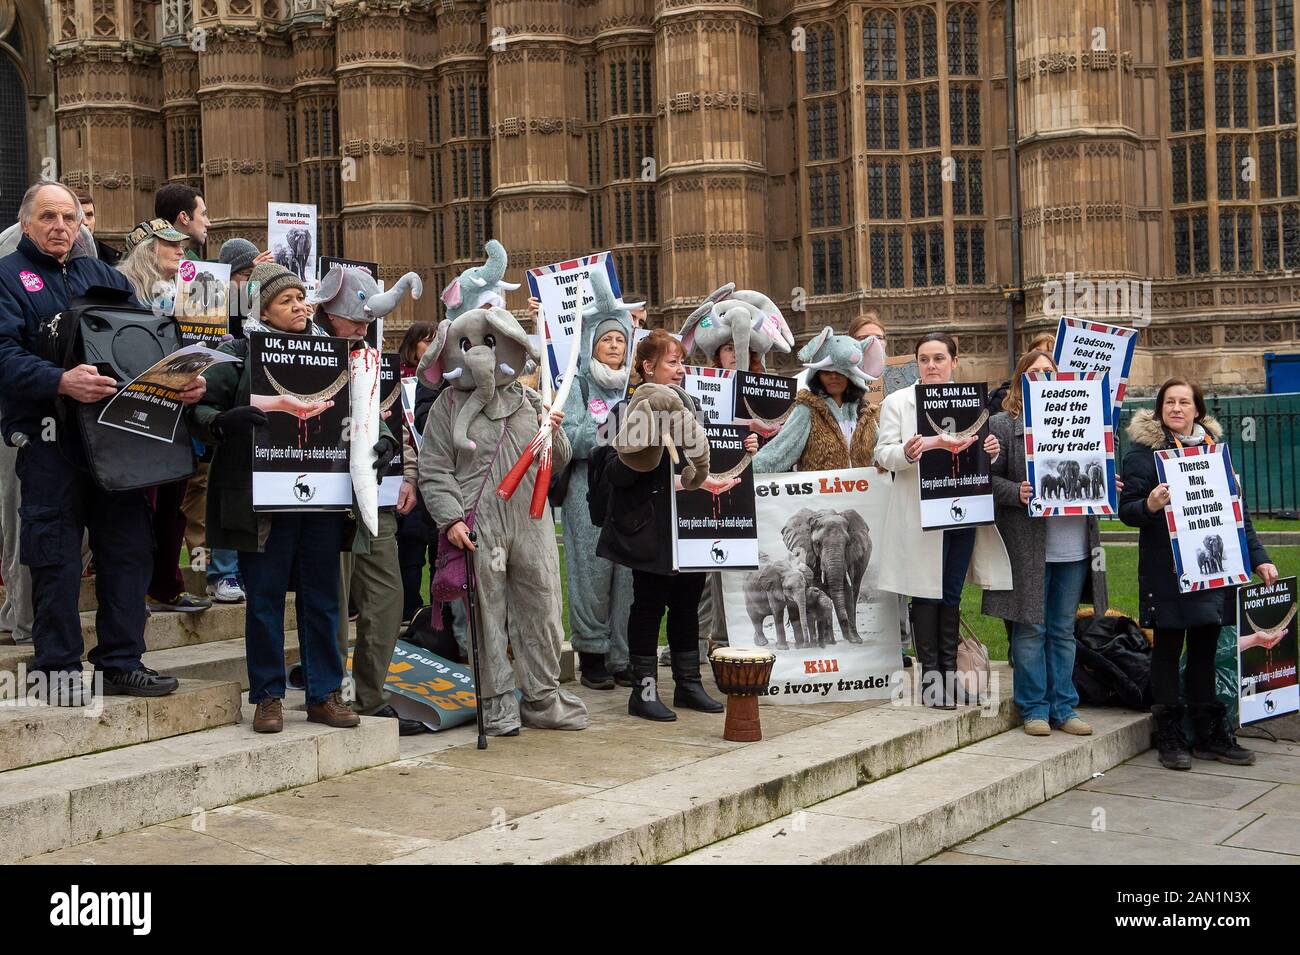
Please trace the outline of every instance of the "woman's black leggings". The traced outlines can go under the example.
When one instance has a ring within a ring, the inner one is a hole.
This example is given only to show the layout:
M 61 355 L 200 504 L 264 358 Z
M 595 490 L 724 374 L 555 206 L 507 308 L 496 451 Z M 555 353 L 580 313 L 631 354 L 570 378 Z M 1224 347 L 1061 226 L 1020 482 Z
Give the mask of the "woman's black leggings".
M 705 573 L 659 574 L 633 569 L 633 600 L 630 612 L 628 630 L 629 654 L 633 656 L 651 656 L 656 653 L 661 621 L 666 608 L 668 614 L 667 627 L 668 641 L 672 652 L 698 652 L 699 628 L 699 604 L 706 581 Z
M 1187 651 L 1186 676 L 1187 703 L 1211 703 L 1215 701 L 1215 658 L 1220 626 L 1216 624 L 1190 628 L 1186 630 L 1157 627 L 1154 632 L 1154 643 L 1151 664 L 1151 682 L 1154 703 L 1173 706 L 1180 702 L 1179 663 L 1185 636 Z

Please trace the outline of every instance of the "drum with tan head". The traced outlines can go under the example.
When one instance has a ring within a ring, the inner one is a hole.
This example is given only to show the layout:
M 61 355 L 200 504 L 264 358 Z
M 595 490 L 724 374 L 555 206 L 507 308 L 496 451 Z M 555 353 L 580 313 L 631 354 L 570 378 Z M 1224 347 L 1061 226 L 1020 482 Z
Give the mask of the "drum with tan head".
M 724 740 L 745 742 L 761 740 L 762 736 L 758 704 L 758 695 L 766 692 L 776 655 L 770 651 L 749 647 L 718 647 L 711 652 L 709 658 L 718 689 L 727 694 Z

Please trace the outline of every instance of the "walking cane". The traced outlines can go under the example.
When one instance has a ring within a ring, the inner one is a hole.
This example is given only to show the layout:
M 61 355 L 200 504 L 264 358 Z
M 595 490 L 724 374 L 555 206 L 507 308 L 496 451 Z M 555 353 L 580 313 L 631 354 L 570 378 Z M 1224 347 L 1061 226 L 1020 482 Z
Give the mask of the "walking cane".
M 465 551 L 466 561 L 467 611 L 471 649 L 472 670 L 475 687 L 477 729 L 478 733 L 477 748 L 482 750 L 487 748 L 483 707 L 479 657 L 481 648 L 478 633 L 476 579 L 474 550 L 466 546 Z M 476 532 L 470 531 L 468 536 L 471 543 L 475 543 L 477 538 Z

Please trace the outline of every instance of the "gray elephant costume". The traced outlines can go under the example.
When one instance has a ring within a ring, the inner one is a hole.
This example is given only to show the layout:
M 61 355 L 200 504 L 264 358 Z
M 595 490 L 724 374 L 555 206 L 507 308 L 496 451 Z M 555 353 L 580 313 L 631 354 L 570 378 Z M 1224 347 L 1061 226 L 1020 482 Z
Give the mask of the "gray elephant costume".
M 419 299 L 423 293 L 422 281 L 416 272 L 406 272 L 389 290 L 381 292 L 377 282 L 365 268 L 334 267 L 328 270 L 311 300 L 312 304 L 322 306 L 326 313 L 353 321 L 367 323 L 384 317 L 394 310 L 409 291 L 413 299 Z
M 419 461 L 420 488 L 430 515 L 440 530 L 448 529 L 475 507 L 477 598 L 480 618 L 481 688 L 487 733 L 498 736 L 515 733 L 522 723 L 532 727 L 578 730 L 587 727 L 587 711 L 580 699 L 559 688 L 560 656 L 563 634 L 558 553 L 551 521 L 530 518 L 530 495 L 520 491 L 507 502 L 496 495 L 496 487 L 534 437 L 544 413 L 539 395 L 516 380 L 527 356 L 538 357 L 513 315 L 501 308 L 475 308 L 444 320 L 420 363 L 416 376 L 430 388 L 450 382 L 434 402 L 427 418 Z M 560 429 L 553 438 L 554 467 L 563 468 L 570 456 L 569 440 Z M 516 681 L 524 699 L 516 700 Z M 514 670 L 506 652 L 513 649 Z
M 598 430 L 605 422 L 610 410 L 624 398 L 629 366 L 612 370 L 592 357 L 593 344 L 610 331 L 620 331 L 630 352 L 632 337 L 631 312 L 639 303 L 622 304 L 613 294 L 604 270 L 594 270 L 589 278 L 595 302 L 584 311 L 578 371 L 565 403 L 563 429 L 571 445 L 572 467 L 561 513 L 567 567 L 570 640 L 577 653 L 605 655 L 606 670 L 616 674 L 628 669 L 628 617 L 632 601 L 631 570 L 594 555 L 601 530 L 591 523 L 587 500 L 589 460 L 598 443 Z

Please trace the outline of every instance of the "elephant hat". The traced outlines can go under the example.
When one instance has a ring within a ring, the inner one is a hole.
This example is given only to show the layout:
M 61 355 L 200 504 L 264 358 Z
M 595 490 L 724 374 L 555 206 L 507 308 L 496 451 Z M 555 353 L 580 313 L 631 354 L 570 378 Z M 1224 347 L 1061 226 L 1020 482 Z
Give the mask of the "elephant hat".
M 736 353 L 736 368 L 748 371 L 750 351 L 756 352 L 764 366 L 767 353 L 773 349 L 786 353 L 792 350 L 796 340 L 779 308 L 764 293 L 748 290 L 736 291 L 734 283 L 728 283 L 714 291 L 687 319 L 681 331 L 683 345 L 687 352 L 696 347 L 712 362 L 719 349 L 728 342 L 733 342 Z
M 601 268 L 590 272 L 588 281 L 594 301 L 582 310 L 582 336 L 580 356 L 586 370 L 602 387 L 621 388 L 626 384 L 627 367 L 633 344 L 633 324 L 631 312 L 645 303 L 626 303 L 613 294 L 606 271 Z M 609 331 L 618 331 L 623 335 L 626 346 L 624 368 L 607 371 L 591 356 L 594 345 Z
M 441 294 L 441 299 L 446 308 L 447 318 L 454 319 L 466 312 L 474 309 L 495 307 L 504 308 L 505 303 L 503 291 L 512 291 L 519 288 L 519 284 L 503 282 L 508 260 L 506 249 L 497 240 L 489 239 L 484 247 L 488 257 L 483 265 L 468 268 L 448 284 Z
M 458 391 L 473 392 L 457 414 L 453 434 L 455 446 L 462 450 L 474 450 L 476 444 L 467 437 L 471 419 L 491 402 L 497 390 L 512 384 L 520 375 L 527 359 L 538 360 L 540 356 L 513 314 L 499 307 L 473 309 L 443 320 L 417 368 L 417 380 L 434 389 L 447 380 Z
M 409 289 L 412 299 L 419 299 L 423 292 L 422 281 L 415 272 L 406 272 L 389 290 L 381 292 L 376 281 L 366 269 L 353 267 L 334 267 L 327 272 L 312 300 L 312 304 L 322 305 L 327 314 L 341 317 L 350 321 L 367 323 L 385 316 L 395 309 Z
M 870 336 L 860 341 L 848 335 L 836 335 L 831 327 L 827 326 L 801 349 L 797 356 L 811 372 L 829 371 L 841 373 L 858 387 L 865 389 L 883 374 L 885 357 L 883 345 L 876 337 Z

